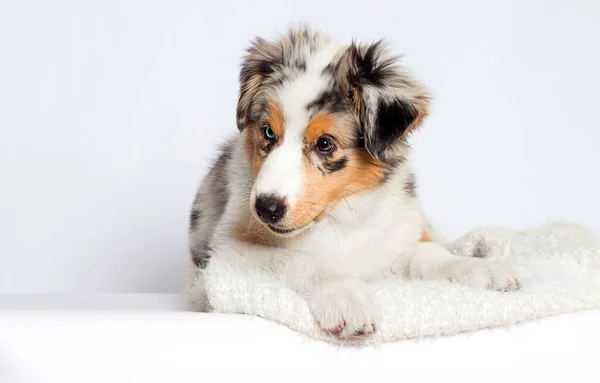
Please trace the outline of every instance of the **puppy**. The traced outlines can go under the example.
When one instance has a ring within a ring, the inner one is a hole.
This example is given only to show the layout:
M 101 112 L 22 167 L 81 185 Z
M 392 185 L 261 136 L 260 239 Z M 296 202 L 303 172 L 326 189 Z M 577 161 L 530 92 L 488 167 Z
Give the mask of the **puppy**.
M 370 44 L 342 44 L 308 27 L 294 28 L 276 40 L 254 39 L 241 66 L 237 120 L 238 134 L 224 145 L 216 162 L 202 183 L 193 205 L 189 230 L 191 260 L 201 270 L 216 256 L 245 268 L 255 268 L 274 275 L 285 285 L 306 298 L 316 322 L 325 331 L 342 338 L 371 335 L 377 329 L 381 321 L 380 311 L 365 285 L 367 281 L 393 276 L 422 280 L 439 279 L 481 288 L 508 291 L 518 289 L 517 274 L 509 266 L 475 257 L 457 257 L 439 243 L 423 212 L 415 190 L 415 178 L 407 160 L 409 135 L 420 127 L 428 112 L 429 97 L 426 88 L 409 75 L 381 41 Z M 207 309 L 205 292 L 197 284 L 192 294 L 200 309 Z

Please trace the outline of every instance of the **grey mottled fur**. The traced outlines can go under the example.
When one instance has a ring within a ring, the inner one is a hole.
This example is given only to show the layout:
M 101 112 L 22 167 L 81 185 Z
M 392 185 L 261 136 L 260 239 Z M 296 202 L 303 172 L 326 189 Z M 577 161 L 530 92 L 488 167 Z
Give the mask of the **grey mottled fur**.
M 404 187 L 405 192 L 409 195 L 415 197 L 416 197 L 417 193 L 416 192 L 416 178 L 414 174 L 411 174 L 410 177 L 406 183 Z
M 329 83 L 329 88 L 308 105 L 307 109 L 315 114 L 322 111 L 346 116 L 346 125 L 355 132 L 357 145 L 363 145 L 372 156 L 385 162 L 397 162 L 397 158 L 405 156 L 408 149 L 402 138 L 406 131 L 426 117 L 429 95 L 425 87 L 411 77 L 398 63 L 398 57 L 389 54 L 384 40 L 372 44 L 350 43 L 321 74 Z M 303 64 L 322 41 L 328 41 L 328 37 L 307 27 L 290 29 L 287 35 L 273 42 L 260 38 L 253 40 L 244 59 L 240 73 L 240 91 L 237 109 L 237 124 L 240 131 L 245 129 L 249 124 L 260 119 L 277 87 L 306 69 Z
M 227 189 L 227 180 L 226 176 L 228 167 L 231 159 L 233 147 L 231 142 L 228 143 L 222 147 L 221 153 L 208 174 L 203 181 L 194 201 L 191 214 L 189 231 L 190 239 L 190 252 L 193 263 L 198 267 L 202 268 L 206 267 L 207 263 L 210 258 L 211 254 L 210 242 L 217 224 L 222 216 L 229 197 Z

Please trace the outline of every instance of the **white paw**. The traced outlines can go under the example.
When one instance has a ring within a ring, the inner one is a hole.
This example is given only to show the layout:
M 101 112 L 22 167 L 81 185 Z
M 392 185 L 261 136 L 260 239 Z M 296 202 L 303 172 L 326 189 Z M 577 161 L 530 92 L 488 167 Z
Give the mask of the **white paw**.
M 308 302 L 312 313 L 319 327 L 330 334 L 342 338 L 363 337 L 371 335 L 376 331 L 380 320 L 379 310 L 365 286 L 360 281 L 343 281 L 327 284 L 309 296 Z
M 196 272 L 190 279 L 188 283 L 187 297 L 186 297 L 191 310 L 199 312 L 205 312 L 210 311 L 210 306 L 207 295 L 206 290 L 204 278 L 202 272 Z
M 519 276 L 516 270 L 510 266 L 501 262 L 497 262 L 474 258 L 468 258 L 451 261 L 445 268 L 444 273 L 447 278 L 456 283 L 482 288 L 499 291 L 514 291 L 520 288 Z

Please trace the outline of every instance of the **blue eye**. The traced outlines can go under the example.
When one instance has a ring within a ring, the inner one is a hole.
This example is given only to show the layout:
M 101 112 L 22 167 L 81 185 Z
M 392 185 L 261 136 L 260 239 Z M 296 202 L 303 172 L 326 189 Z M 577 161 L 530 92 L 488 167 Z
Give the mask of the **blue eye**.
M 263 127 L 263 131 L 264 135 L 267 139 L 271 140 L 275 138 L 275 134 L 273 130 L 269 124 L 265 124 Z

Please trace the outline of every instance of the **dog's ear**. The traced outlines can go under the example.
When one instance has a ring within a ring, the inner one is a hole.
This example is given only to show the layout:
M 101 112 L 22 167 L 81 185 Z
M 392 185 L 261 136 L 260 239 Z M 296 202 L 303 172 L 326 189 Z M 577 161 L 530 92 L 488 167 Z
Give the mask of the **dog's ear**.
M 276 70 L 282 63 L 282 49 L 281 45 L 276 43 L 267 41 L 261 38 L 256 38 L 251 43 L 243 60 L 239 76 L 240 88 L 236 113 L 238 130 L 242 131 L 246 128 L 251 118 L 251 109 L 255 96 L 260 89 L 266 78 Z
M 366 150 L 376 159 L 383 160 L 387 157 L 388 150 L 392 151 L 395 143 L 406 137 L 408 133 L 418 128 L 428 112 L 428 92 L 423 86 L 409 76 L 399 65 L 397 56 L 390 56 L 386 50 L 385 43 L 381 40 L 371 44 L 362 44 L 352 43 L 345 53 L 340 62 L 341 73 L 347 85 L 355 110 L 359 117 Z

